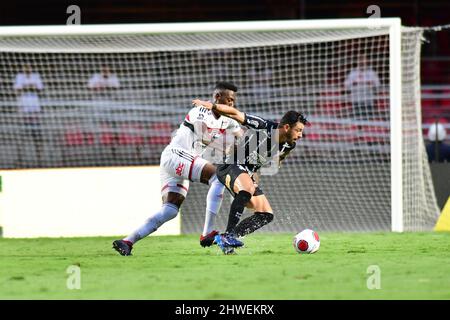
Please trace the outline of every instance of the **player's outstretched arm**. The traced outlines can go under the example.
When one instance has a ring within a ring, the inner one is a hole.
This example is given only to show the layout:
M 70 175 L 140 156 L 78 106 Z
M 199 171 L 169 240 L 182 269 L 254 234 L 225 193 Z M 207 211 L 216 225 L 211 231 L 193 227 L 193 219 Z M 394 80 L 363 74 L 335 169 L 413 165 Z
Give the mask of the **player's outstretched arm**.
M 198 99 L 194 99 L 192 102 L 194 105 L 199 107 L 202 106 L 210 110 L 214 110 L 218 112 L 220 114 L 226 116 L 235 120 L 241 124 L 243 124 L 245 120 L 245 114 L 237 109 L 223 104 L 214 104 L 208 101 L 203 101 Z

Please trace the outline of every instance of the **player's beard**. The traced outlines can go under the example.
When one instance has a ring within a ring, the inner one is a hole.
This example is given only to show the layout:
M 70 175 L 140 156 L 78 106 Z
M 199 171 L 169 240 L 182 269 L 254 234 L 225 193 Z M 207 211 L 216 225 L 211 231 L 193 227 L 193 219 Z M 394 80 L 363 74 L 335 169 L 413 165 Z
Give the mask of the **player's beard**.
M 287 133 L 287 141 L 289 144 L 293 144 L 295 142 L 294 139 L 294 135 L 292 131 L 293 130 L 288 130 Z

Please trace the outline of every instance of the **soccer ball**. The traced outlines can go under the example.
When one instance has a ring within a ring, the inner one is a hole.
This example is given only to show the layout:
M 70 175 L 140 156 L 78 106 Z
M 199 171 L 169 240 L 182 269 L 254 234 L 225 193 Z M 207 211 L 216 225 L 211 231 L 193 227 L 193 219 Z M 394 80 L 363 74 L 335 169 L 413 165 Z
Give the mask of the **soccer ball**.
M 314 253 L 318 251 L 320 246 L 320 242 L 318 234 L 314 231 L 310 229 L 305 229 L 296 235 L 293 240 L 293 245 L 297 252 L 300 253 Z

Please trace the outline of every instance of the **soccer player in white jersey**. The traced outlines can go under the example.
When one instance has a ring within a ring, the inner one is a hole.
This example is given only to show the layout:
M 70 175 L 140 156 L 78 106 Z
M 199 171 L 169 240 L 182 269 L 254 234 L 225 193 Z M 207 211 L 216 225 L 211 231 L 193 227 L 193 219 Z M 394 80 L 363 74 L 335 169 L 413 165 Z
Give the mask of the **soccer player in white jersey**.
M 207 109 L 194 107 L 189 112 L 169 144 L 161 154 L 160 167 L 161 191 L 163 202 L 161 209 L 149 217 L 142 226 L 123 239 L 113 241 L 113 248 L 124 256 L 131 255 L 132 247 L 136 242 L 154 232 L 164 223 L 176 217 L 189 189 L 189 182 L 201 182 L 210 185 L 207 200 L 205 226 L 200 241 L 200 245 L 209 246 L 213 244 L 214 239 L 218 232 L 213 230 L 214 218 L 220 208 L 224 190 L 223 186 L 216 177 L 216 168 L 213 164 L 202 157 L 206 147 L 214 141 L 228 132 L 237 136 L 241 135 L 241 129 L 239 124 L 230 118 L 222 116 L 218 113 Z M 215 88 L 213 96 L 215 102 L 229 106 L 234 107 L 237 89 L 235 85 L 225 82 L 218 82 Z

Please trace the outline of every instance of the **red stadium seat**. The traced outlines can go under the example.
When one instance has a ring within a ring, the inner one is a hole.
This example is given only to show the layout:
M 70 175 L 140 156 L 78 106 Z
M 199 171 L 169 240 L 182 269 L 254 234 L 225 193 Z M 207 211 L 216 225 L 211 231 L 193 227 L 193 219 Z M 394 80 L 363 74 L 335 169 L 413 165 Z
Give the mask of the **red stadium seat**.
M 438 103 L 436 99 L 431 96 L 435 94 L 434 90 L 430 89 L 422 89 L 421 92 L 421 98 L 422 96 L 421 102 L 422 108 L 426 110 L 433 109 L 437 106 L 438 106 Z
M 101 124 L 100 129 L 101 129 L 100 138 L 100 144 L 110 146 L 115 144 L 115 137 L 111 127 L 108 124 L 104 123 L 105 124 Z
M 343 103 L 342 96 L 340 92 L 336 90 L 332 91 L 325 91 L 319 96 L 319 100 L 317 106 L 320 114 L 324 115 L 328 115 L 336 117 L 343 112 Z
M 165 122 L 155 122 L 150 125 L 150 136 L 148 142 L 153 145 L 166 145 L 170 142 L 173 129 L 171 123 Z
M 94 133 L 90 132 L 86 132 L 77 126 L 72 126 L 67 129 L 67 130 L 64 135 L 64 144 L 67 146 L 71 146 L 76 147 L 74 146 L 93 145 L 95 141 Z
M 365 141 L 363 142 L 369 143 L 384 144 L 389 142 L 389 128 L 381 126 L 364 126 L 364 125 L 360 127 L 361 131 L 360 136 L 360 140 Z
M 315 123 L 309 128 L 307 133 L 305 134 L 305 138 L 309 141 L 316 141 L 321 139 L 321 137 L 319 131 L 321 127 L 321 124 L 318 122 L 313 122 Z
M 82 131 L 78 129 L 70 129 L 66 131 L 64 135 L 64 144 L 67 146 L 80 146 L 84 144 L 84 137 Z
M 339 123 L 323 123 L 315 122 L 310 131 L 306 134 L 306 138 L 310 141 L 336 142 L 353 142 L 355 139 L 356 133 L 354 134 L 350 133 L 357 129 L 356 125 L 347 124 Z
M 444 112 L 448 113 L 448 117 L 450 118 L 450 90 L 448 89 L 442 92 L 444 96 L 441 102 L 441 107 L 446 111 Z
M 120 126 L 120 132 L 118 136 L 118 141 L 119 145 L 143 145 L 145 140 L 144 130 L 143 129 L 141 125 L 137 124 L 129 124 L 125 123 Z

